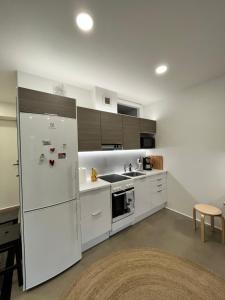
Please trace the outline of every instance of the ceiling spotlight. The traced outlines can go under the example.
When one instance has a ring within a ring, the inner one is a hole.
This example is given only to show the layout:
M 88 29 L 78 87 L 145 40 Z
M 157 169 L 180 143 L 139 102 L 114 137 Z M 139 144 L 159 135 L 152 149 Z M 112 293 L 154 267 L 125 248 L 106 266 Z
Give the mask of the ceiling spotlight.
M 166 65 L 162 65 L 158 66 L 155 70 L 155 72 L 157 75 L 161 75 L 167 72 L 168 70 L 168 66 Z
M 79 28 L 83 31 L 87 31 L 86 32 L 90 31 L 93 27 L 93 25 L 94 23 L 92 18 L 89 14 L 85 13 L 81 13 L 77 15 L 76 19 L 76 23 Z

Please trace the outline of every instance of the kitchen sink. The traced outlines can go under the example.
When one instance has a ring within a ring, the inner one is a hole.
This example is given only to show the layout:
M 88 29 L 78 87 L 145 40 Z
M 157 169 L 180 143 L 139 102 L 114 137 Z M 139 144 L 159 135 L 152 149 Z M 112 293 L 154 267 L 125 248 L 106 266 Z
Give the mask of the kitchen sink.
M 145 175 L 145 173 L 137 172 L 133 171 L 131 172 L 124 173 L 121 175 L 125 175 L 131 177 L 135 177 Z

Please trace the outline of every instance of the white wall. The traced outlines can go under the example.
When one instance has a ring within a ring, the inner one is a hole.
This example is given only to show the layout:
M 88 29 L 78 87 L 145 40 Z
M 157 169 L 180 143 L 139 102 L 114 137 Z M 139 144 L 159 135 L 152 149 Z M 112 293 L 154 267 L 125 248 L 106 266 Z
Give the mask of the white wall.
M 0 71 L 0 102 L 15 104 L 16 102 L 16 85 L 17 79 L 16 72 L 14 71 Z
M 10 103 L 0 102 L 0 119 L 16 119 L 16 104 Z
M 222 208 L 225 200 L 225 77 L 211 81 L 194 88 L 187 90 L 171 99 L 169 99 L 156 103 L 144 108 L 145 117 L 153 118 L 157 120 L 157 135 L 156 139 L 158 148 L 150 152 L 164 155 L 165 167 L 169 172 L 168 187 L 168 207 L 190 216 L 192 215 L 192 210 L 194 203 L 199 202 L 210 203 Z
M 117 106 L 118 96 L 116 92 L 107 90 L 99 87 L 95 87 L 93 90 L 93 99 L 95 107 L 94 108 L 98 110 L 106 111 L 110 112 L 117 113 Z M 106 96 L 110 98 L 110 104 L 105 104 L 104 100 Z

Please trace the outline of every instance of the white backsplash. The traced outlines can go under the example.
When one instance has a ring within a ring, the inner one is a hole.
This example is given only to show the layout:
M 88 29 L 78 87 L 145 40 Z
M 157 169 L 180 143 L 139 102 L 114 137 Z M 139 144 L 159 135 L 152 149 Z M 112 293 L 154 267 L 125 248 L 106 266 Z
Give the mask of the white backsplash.
M 78 156 L 79 158 L 79 167 L 83 167 L 87 169 L 87 177 L 90 178 L 91 168 L 96 168 L 98 176 L 100 174 L 115 173 L 113 172 L 119 173 L 124 172 L 124 164 L 129 165 L 129 163 L 132 163 L 133 169 L 137 169 L 137 159 L 141 156 L 145 156 L 147 151 L 139 149 L 140 150 L 131 150 L 103 151 L 83 152 L 79 152 Z

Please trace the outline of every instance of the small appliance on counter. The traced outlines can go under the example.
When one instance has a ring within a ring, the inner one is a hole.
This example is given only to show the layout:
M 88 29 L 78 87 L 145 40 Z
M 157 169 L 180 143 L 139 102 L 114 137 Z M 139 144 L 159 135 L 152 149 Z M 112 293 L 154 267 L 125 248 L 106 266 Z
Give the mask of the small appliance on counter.
M 80 184 L 82 184 L 86 183 L 87 179 L 87 172 L 86 174 L 87 170 L 88 169 L 80 167 L 79 170 L 79 180 Z
M 137 160 L 137 167 L 138 165 L 137 169 L 138 171 L 142 171 L 143 169 L 142 157 L 139 157 Z
M 152 167 L 151 160 L 150 156 L 146 157 L 143 157 L 143 169 L 146 170 L 152 170 Z

